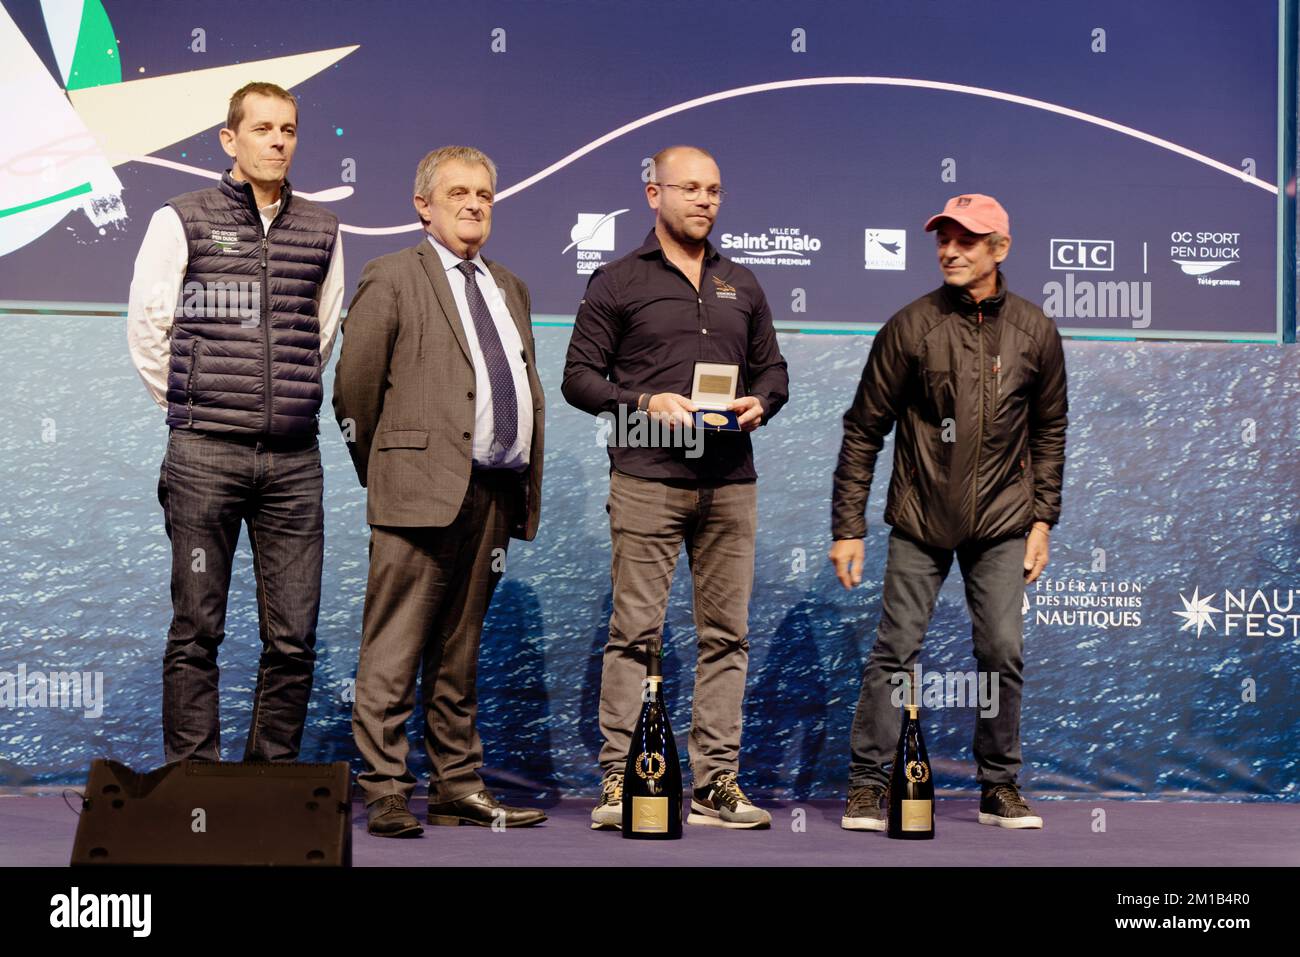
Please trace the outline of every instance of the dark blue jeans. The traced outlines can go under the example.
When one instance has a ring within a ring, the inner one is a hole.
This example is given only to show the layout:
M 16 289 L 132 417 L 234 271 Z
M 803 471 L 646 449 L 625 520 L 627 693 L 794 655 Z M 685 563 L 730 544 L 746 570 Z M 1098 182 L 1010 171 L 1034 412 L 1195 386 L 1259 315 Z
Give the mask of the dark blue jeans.
M 898 686 L 889 682 L 893 674 L 914 669 L 939 591 L 950 570 L 955 551 L 927 546 L 895 531 L 890 535 L 877 640 L 867 660 L 851 734 L 850 787 L 874 783 L 886 786 L 901 724 L 901 710 L 890 698 Z M 1023 618 L 1025 538 L 1017 536 L 993 541 L 965 543 L 956 549 L 972 623 L 973 649 L 978 668 L 996 678 L 999 696 L 996 716 L 976 718 L 973 746 L 978 781 L 984 784 L 1014 783 L 1021 768 L 1020 718 L 1023 677 Z
M 263 440 L 173 429 L 161 469 L 158 491 L 172 548 L 171 590 L 173 615 L 163 660 L 163 729 L 166 761 L 190 758 L 220 761 L 218 649 L 223 639 L 233 556 L 242 524 L 247 523 L 253 556 L 262 649 L 244 760 L 291 761 L 298 756 L 312 683 L 323 552 L 323 477 L 316 437 Z

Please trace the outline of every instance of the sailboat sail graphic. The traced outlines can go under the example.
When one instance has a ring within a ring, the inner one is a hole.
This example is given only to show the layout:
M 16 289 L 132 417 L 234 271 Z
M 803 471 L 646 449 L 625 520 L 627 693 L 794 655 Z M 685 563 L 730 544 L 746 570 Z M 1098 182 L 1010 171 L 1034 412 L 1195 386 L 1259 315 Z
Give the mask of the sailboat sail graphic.
M 101 0 L 42 0 L 41 8 L 62 83 L 51 74 L 7 11 L 0 4 L 0 98 L 6 135 L 0 142 L 0 257 L 33 242 L 72 212 L 81 211 L 100 231 L 129 217 L 115 167 L 131 161 L 153 162 L 214 179 L 220 174 L 149 156 L 223 122 L 231 91 L 253 80 L 273 82 L 290 90 L 359 48 L 351 46 L 123 82 L 115 32 Z M 326 199 L 342 198 L 337 189 Z
M 0 6 L 0 102 L 5 102 L 5 127 L 13 133 L 0 140 L 0 256 L 24 246 L 57 224 L 69 212 L 80 208 L 95 226 L 101 227 L 127 217 L 121 197 L 122 185 L 94 137 L 7 12 Z M 77 28 L 67 17 L 52 22 L 46 22 L 58 32 L 51 35 L 54 47 L 71 72 L 76 59 L 66 53 L 68 31 Z M 87 4 L 102 8 L 98 0 L 88 0 Z

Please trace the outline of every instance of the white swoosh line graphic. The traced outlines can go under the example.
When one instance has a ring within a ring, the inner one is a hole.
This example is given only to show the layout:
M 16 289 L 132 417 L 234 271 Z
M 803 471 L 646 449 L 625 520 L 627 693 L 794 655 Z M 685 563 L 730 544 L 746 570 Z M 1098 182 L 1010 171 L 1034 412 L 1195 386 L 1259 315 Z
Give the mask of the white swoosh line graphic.
M 1179 266 L 1184 274 L 1195 276 L 1209 274 L 1232 264 L 1234 261 L 1208 262 L 1177 260 L 1172 261 Z
M 152 156 L 130 156 L 129 161 L 149 164 L 188 173 L 216 181 L 221 181 L 222 174 L 190 165 Z M 307 192 L 295 189 L 293 194 L 309 200 L 319 202 L 334 202 L 350 197 L 354 191 L 353 186 L 343 185 L 315 192 Z
M 562 252 L 561 256 L 579 243 L 587 240 L 593 237 L 602 225 L 618 215 L 630 211 L 627 209 L 621 209 L 605 215 L 593 225 L 589 233 L 581 239 L 572 241 Z
M 1146 132 L 1091 114 L 1041 100 L 986 88 L 936 81 L 900 77 L 840 76 L 776 81 L 725 90 L 676 104 L 632 121 L 596 139 L 535 174 L 497 194 L 497 202 L 520 192 L 613 140 L 664 118 L 702 106 L 742 96 L 787 89 L 824 86 L 895 86 L 937 90 L 990 98 L 1046 111 L 1101 127 L 1148 143 L 1198 162 L 1274 194 L 1278 194 L 1278 187 L 1210 157 Z M 368 235 L 383 235 L 420 230 L 423 224 L 417 223 L 393 227 L 358 227 L 343 225 L 341 230 Z

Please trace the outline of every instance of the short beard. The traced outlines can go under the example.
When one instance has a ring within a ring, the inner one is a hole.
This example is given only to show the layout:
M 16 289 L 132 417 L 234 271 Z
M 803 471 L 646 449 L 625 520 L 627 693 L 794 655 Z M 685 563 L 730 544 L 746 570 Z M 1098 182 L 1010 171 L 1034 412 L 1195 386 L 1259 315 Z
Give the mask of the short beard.
M 677 230 L 666 220 L 661 220 L 664 229 L 673 240 L 680 245 L 687 247 L 703 246 L 712 230 L 713 223 L 711 222 L 708 229 L 703 236 L 697 239 L 687 235 L 681 231 Z

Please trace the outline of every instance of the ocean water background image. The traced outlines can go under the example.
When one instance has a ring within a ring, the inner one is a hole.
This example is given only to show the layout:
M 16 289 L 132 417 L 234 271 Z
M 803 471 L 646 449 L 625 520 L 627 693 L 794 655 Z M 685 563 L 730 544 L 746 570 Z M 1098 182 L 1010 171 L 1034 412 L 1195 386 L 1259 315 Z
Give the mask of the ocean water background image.
M 1052 621 L 1044 587 L 1027 589 L 1023 784 L 1038 792 L 1297 799 L 1295 746 L 1300 725 L 1299 607 L 1283 609 L 1300 584 L 1300 423 L 1294 413 L 1300 390 L 1288 351 L 1275 346 L 1071 341 L 1066 344 L 1071 403 L 1063 518 L 1053 536 L 1048 580 L 1112 586 L 1140 599 L 1140 621 L 1113 627 Z M 0 670 L 103 672 L 105 702 L 98 718 L 72 708 L 0 708 L 0 786 L 78 784 L 92 759 L 108 756 L 140 768 L 161 764 L 161 654 L 170 618 L 169 556 L 155 488 L 168 430 L 129 363 L 122 318 L 5 317 L 0 365 L 8 452 L 0 465 Z M 754 437 L 760 481 L 758 536 L 741 770 L 755 793 L 800 797 L 837 796 L 847 777 L 848 736 L 862 667 L 874 636 L 888 529 L 880 520 L 893 444 L 882 451 L 871 502 L 865 582 L 851 594 L 840 589 L 827 562 L 830 486 L 844 414 L 871 344 L 870 336 L 781 335 L 792 383 L 790 404 Z M 483 636 L 479 670 L 480 722 L 490 783 L 542 793 L 591 792 L 597 784 L 599 661 L 610 609 L 607 461 L 597 421 L 564 405 L 559 387 L 568 330 L 537 329 L 538 363 L 547 394 L 547 445 L 541 531 L 533 543 L 514 542 Z M 326 546 L 315 682 L 302 758 L 356 761 L 349 716 L 367 569 L 364 497 L 328 409 L 320 435 L 325 472 Z M 237 554 L 221 661 L 222 754 L 231 761 L 242 755 L 259 649 L 251 560 L 245 532 Z M 681 561 L 665 622 L 666 690 L 684 756 L 695 649 L 688 575 Z M 939 788 L 973 787 L 972 708 L 926 710 L 926 732 Z M 927 671 L 974 670 L 960 572 L 955 568 L 941 595 L 921 657 Z M 1223 613 L 1197 628 L 1180 616 L 1196 589 L 1221 614 L 1225 589 L 1271 603 L 1285 634 L 1226 632 Z M 425 774 L 418 713 L 411 721 L 413 767 Z

